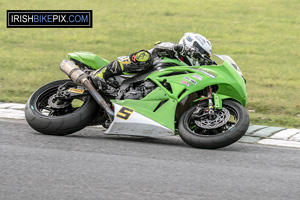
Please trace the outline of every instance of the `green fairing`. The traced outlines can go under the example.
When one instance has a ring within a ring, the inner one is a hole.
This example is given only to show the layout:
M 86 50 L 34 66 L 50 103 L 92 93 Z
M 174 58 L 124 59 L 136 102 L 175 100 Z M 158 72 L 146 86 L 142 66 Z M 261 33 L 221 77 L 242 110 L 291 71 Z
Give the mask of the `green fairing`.
M 175 112 L 177 105 L 178 102 L 176 100 L 169 98 L 169 97 L 161 88 L 157 88 L 154 90 L 148 95 L 144 98 L 140 100 L 134 100 L 130 99 L 122 100 L 116 100 L 111 102 L 113 102 L 120 105 L 134 109 L 137 112 L 163 125 L 169 128 L 174 131 L 174 126 Z M 163 101 L 166 101 L 162 106 L 157 109 L 158 105 Z
M 217 94 L 214 94 L 213 98 L 217 109 L 222 109 L 222 101 L 225 99 L 233 99 L 245 106 L 247 102 L 247 94 L 244 80 L 226 59 L 222 65 L 204 66 L 192 67 L 186 66 L 181 62 L 175 59 L 169 59 L 169 58 L 162 61 L 171 62 L 175 64 L 180 64 L 182 66 L 170 67 L 155 72 L 149 75 L 146 79 L 150 79 L 159 86 L 144 98 L 140 100 L 134 100 L 130 99 L 122 100 L 115 100 L 114 103 L 134 109 L 137 112 L 167 127 L 174 131 L 175 129 L 174 123 L 177 104 L 187 96 L 192 93 L 202 90 L 208 86 L 214 85 L 218 85 L 218 89 Z M 171 84 L 172 92 L 168 91 L 162 84 L 163 80 Z M 168 76 L 164 76 L 174 72 L 183 73 L 183 74 Z M 193 102 L 197 102 L 200 100 L 198 99 Z M 163 105 L 159 106 L 163 101 Z
M 69 53 L 68 56 L 67 54 L 69 61 L 71 57 L 72 58 L 77 60 L 93 68 L 93 69 L 97 69 L 101 68 L 105 66 L 109 63 L 109 61 L 105 59 L 100 57 L 97 55 L 90 52 L 75 52 L 73 53 Z
M 218 93 L 213 95 L 214 104 L 216 109 L 222 109 L 222 101 L 225 99 L 234 99 L 244 106 L 246 105 L 247 99 L 246 89 L 244 80 L 226 59 L 222 65 L 202 66 L 195 67 L 188 66 L 184 63 L 176 59 L 164 58 L 161 62 L 168 63 L 173 63 L 180 66 L 169 67 L 155 72 L 149 75 L 146 79 L 150 79 L 159 86 L 144 98 L 140 100 L 124 99 L 126 100 L 111 100 L 115 103 L 133 109 L 137 112 L 175 131 L 175 111 L 179 102 L 192 93 L 202 90 L 207 87 L 213 85 L 218 85 Z M 73 58 L 95 69 L 103 67 L 110 62 L 90 52 L 76 52 L 68 54 L 68 59 Z M 164 81 L 168 82 L 171 86 L 172 92 L 171 92 L 161 84 Z M 178 75 L 166 76 L 172 73 L 178 73 Z M 194 100 L 196 104 L 201 98 Z

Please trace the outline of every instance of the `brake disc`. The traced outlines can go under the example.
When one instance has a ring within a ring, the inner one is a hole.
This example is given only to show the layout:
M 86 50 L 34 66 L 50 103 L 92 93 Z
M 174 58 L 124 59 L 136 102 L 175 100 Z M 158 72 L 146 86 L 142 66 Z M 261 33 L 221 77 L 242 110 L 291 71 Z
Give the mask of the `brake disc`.
M 195 120 L 196 125 L 201 128 L 206 129 L 215 129 L 220 127 L 226 124 L 230 118 L 230 113 L 227 109 L 223 107 L 222 110 L 215 110 L 214 115 L 212 119 L 208 119 L 210 118 L 208 116 L 200 118 L 199 120 Z

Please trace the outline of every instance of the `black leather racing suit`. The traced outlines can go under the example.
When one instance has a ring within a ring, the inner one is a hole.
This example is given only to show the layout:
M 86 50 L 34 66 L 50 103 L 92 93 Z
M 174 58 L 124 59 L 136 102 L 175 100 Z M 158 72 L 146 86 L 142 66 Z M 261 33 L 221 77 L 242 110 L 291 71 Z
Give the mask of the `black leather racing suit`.
M 147 70 L 151 68 L 158 62 L 159 62 L 161 57 L 169 57 L 171 58 L 180 57 L 182 61 L 189 65 L 190 65 L 189 61 L 185 58 L 188 54 L 190 56 L 199 53 L 197 49 L 189 48 L 184 48 L 184 46 L 180 44 L 176 44 L 172 42 L 157 42 L 152 50 L 141 50 L 127 56 L 118 57 L 117 59 L 111 62 L 104 67 L 94 72 L 91 77 L 93 81 L 98 87 L 104 83 L 102 82 L 106 80 L 110 77 L 122 74 L 124 72 L 137 72 Z

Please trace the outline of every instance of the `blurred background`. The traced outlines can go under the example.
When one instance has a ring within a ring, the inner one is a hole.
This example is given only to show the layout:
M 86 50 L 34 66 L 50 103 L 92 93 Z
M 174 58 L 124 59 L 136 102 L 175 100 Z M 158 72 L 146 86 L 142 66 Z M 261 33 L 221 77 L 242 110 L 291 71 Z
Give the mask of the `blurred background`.
M 183 1 L 179 0 L 125 0 L 96 1 L 88 0 L 78 2 L 67 0 L 48 1 L 34 0 L 21 1 L 11 0 L 2 0 L 0 4 L 1 11 L 0 20 L 1 24 L 0 29 L 0 101 L 25 103 L 31 93 L 48 82 L 67 77 L 58 68 L 67 53 L 78 51 L 89 51 L 109 60 L 114 60 L 117 56 L 127 55 L 141 49 L 151 49 L 156 41 L 169 41 L 178 42 L 185 32 L 195 32 L 203 35 L 211 41 L 214 53 L 228 55 L 234 59 L 241 69 L 247 81 L 248 103 L 247 108 L 250 114 L 251 124 L 267 125 L 300 128 L 300 14 L 300 0 L 246 0 L 242 1 L 234 0 L 212 0 L 208 1 L 194 0 Z M 93 10 L 93 28 L 6 28 L 6 10 Z

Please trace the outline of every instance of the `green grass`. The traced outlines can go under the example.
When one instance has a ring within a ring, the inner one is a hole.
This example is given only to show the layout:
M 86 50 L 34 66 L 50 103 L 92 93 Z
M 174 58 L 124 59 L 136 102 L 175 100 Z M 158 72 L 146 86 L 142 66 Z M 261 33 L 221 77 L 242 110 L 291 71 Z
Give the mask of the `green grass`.
M 77 4 L 73 1 L 36 1 L 32 0 L 24 1 L 5 0 L 0 2 L 0 58 L 1 62 L 0 75 L 0 101 L 7 102 L 25 102 L 33 91 L 45 83 L 66 77 L 59 69 L 59 65 L 67 53 L 77 51 L 89 51 L 97 54 L 111 61 L 121 55 L 126 55 L 141 49 L 150 49 L 156 41 L 171 41 L 178 42 L 184 32 L 196 32 L 206 36 L 212 43 L 214 53 L 230 55 L 238 64 L 247 80 L 248 103 L 247 110 L 255 110 L 255 113 L 251 113 L 251 123 L 300 128 L 300 63 L 300 0 L 251 0 L 247 1 L 229 0 L 225 1 L 219 0 L 204 1 L 192 0 L 186 1 L 178 0 L 166 1 L 151 0 L 147 1 L 137 0 L 85 1 Z M 30 9 L 93 9 L 93 29 L 6 29 L 6 12 L 10 9 Z

